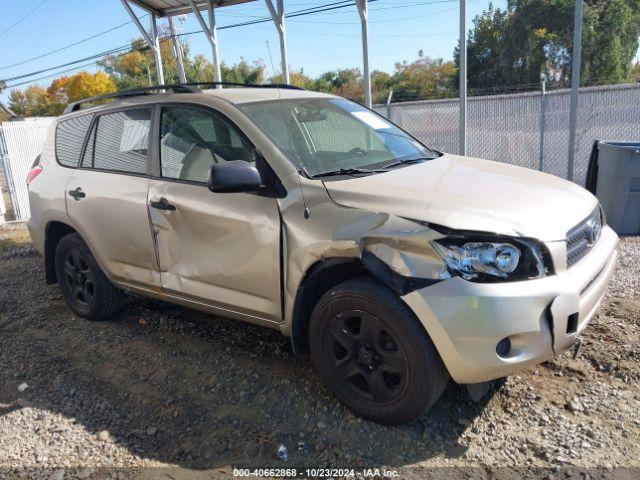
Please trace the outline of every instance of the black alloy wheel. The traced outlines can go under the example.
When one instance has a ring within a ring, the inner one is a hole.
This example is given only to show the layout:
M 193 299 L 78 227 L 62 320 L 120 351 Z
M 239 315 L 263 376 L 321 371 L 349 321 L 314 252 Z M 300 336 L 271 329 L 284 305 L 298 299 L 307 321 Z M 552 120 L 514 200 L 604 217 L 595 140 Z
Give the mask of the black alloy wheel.
M 408 359 L 390 329 L 377 317 L 365 311 L 359 310 L 346 310 L 338 313 L 330 322 L 330 335 L 325 336 L 327 356 L 332 357 L 336 374 L 354 394 L 365 400 L 371 400 L 380 405 L 394 402 L 405 392 L 409 377 Z
M 80 305 L 86 307 L 90 306 L 94 298 L 95 288 L 94 277 L 85 258 L 80 251 L 76 249 L 68 252 L 64 260 L 64 280 L 74 300 Z
M 70 309 L 78 316 L 92 320 L 100 320 L 111 316 L 120 309 L 123 296 L 121 291 L 111 283 L 99 267 L 87 245 L 79 234 L 73 233 L 61 238 L 56 248 L 55 265 L 57 279 L 62 293 Z
M 369 277 L 362 277 L 346 281 L 328 290 L 316 304 L 311 317 L 309 327 L 309 344 L 316 369 L 326 384 L 345 405 L 359 415 L 383 424 L 396 425 L 413 420 L 434 404 L 444 391 L 449 379 L 448 373 L 436 349 L 424 328 L 404 301 L 392 290 Z

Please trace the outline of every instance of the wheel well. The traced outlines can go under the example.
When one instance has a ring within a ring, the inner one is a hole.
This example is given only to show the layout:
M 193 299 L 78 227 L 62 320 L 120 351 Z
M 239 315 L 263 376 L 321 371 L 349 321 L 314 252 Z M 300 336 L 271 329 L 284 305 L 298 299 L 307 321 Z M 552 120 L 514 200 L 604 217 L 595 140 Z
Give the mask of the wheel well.
M 55 267 L 55 254 L 57 246 L 60 240 L 65 236 L 72 233 L 77 233 L 75 229 L 64 223 L 55 221 L 48 223 L 45 232 L 45 271 L 47 284 L 52 284 L 57 283 L 57 277 Z
M 358 258 L 329 258 L 318 261 L 309 268 L 298 288 L 294 305 L 292 320 L 292 342 L 294 353 L 298 354 L 308 350 L 308 341 L 309 323 L 312 312 L 319 299 L 330 289 L 344 281 L 352 278 L 371 275 Z

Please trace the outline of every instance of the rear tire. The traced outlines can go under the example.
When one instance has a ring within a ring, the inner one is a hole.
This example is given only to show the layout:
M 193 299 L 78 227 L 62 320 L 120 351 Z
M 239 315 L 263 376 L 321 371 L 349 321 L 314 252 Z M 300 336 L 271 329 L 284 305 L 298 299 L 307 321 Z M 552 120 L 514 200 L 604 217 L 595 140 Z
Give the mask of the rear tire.
M 392 290 L 369 278 L 363 277 L 346 281 L 331 289 L 322 296 L 314 309 L 310 322 L 310 348 L 317 370 L 326 384 L 343 403 L 358 415 L 382 424 L 398 425 L 415 419 L 433 405 L 445 390 L 449 376 L 432 342 L 409 308 Z
M 121 308 L 123 293 L 110 282 L 99 267 L 88 247 L 79 234 L 73 233 L 62 238 L 59 242 L 56 249 L 55 264 L 57 279 L 64 298 L 70 308 L 76 315 L 91 320 L 102 320 L 114 314 Z

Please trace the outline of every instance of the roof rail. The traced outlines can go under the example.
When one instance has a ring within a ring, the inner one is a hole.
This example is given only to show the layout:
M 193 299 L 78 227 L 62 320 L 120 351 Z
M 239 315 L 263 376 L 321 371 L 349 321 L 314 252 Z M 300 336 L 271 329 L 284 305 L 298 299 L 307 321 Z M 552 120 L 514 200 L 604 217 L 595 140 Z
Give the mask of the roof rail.
M 165 90 L 169 90 L 175 93 L 196 93 L 199 91 L 186 85 L 174 84 L 169 85 L 159 85 L 146 87 L 142 87 L 104 95 L 91 97 L 87 98 L 71 103 L 65 108 L 64 113 L 68 113 L 78 111 L 83 104 L 96 102 L 102 100 L 124 98 L 148 94 Z
M 70 103 L 65 109 L 64 114 L 79 111 L 83 104 L 91 103 L 102 100 L 124 98 L 149 94 L 162 91 L 169 90 L 175 93 L 196 93 L 200 91 L 193 87 L 210 86 L 227 86 L 257 88 L 273 88 L 297 90 L 304 90 L 303 88 L 286 84 L 251 84 L 235 82 L 195 82 L 191 83 L 181 84 L 159 85 L 146 87 L 142 87 L 104 95 L 91 97 Z
M 208 86 L 232 86 L 236 87 L 259 88 L 274 88 L 279 89 L 302 90 L 306 90 L 303 88 L 288 84 L 275 83 L 273 84 L 254 84 L 235 82 L 191 82 L 191 83 L 182 84 L 189 87 Z

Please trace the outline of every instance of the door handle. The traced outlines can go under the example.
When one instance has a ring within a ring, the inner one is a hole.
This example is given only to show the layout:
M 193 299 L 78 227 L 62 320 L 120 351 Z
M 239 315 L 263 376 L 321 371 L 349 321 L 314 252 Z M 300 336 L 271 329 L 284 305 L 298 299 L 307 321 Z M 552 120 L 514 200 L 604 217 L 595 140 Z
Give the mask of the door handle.
M 87 197 L 85 193 L 81 191 L 81 187 L 77 187 L 75 190 L 71 190 L 67 193 L 72 197 L 77 201 L 78 201 L 82 198 L 83 198 Z
M 152 201 L 150 202 L 150 206 L 156 209 L 164 211 L 175 211 L 176 209 L 175 205 L 169 203 L 165 198 L 162 198 L 158 201 Z

